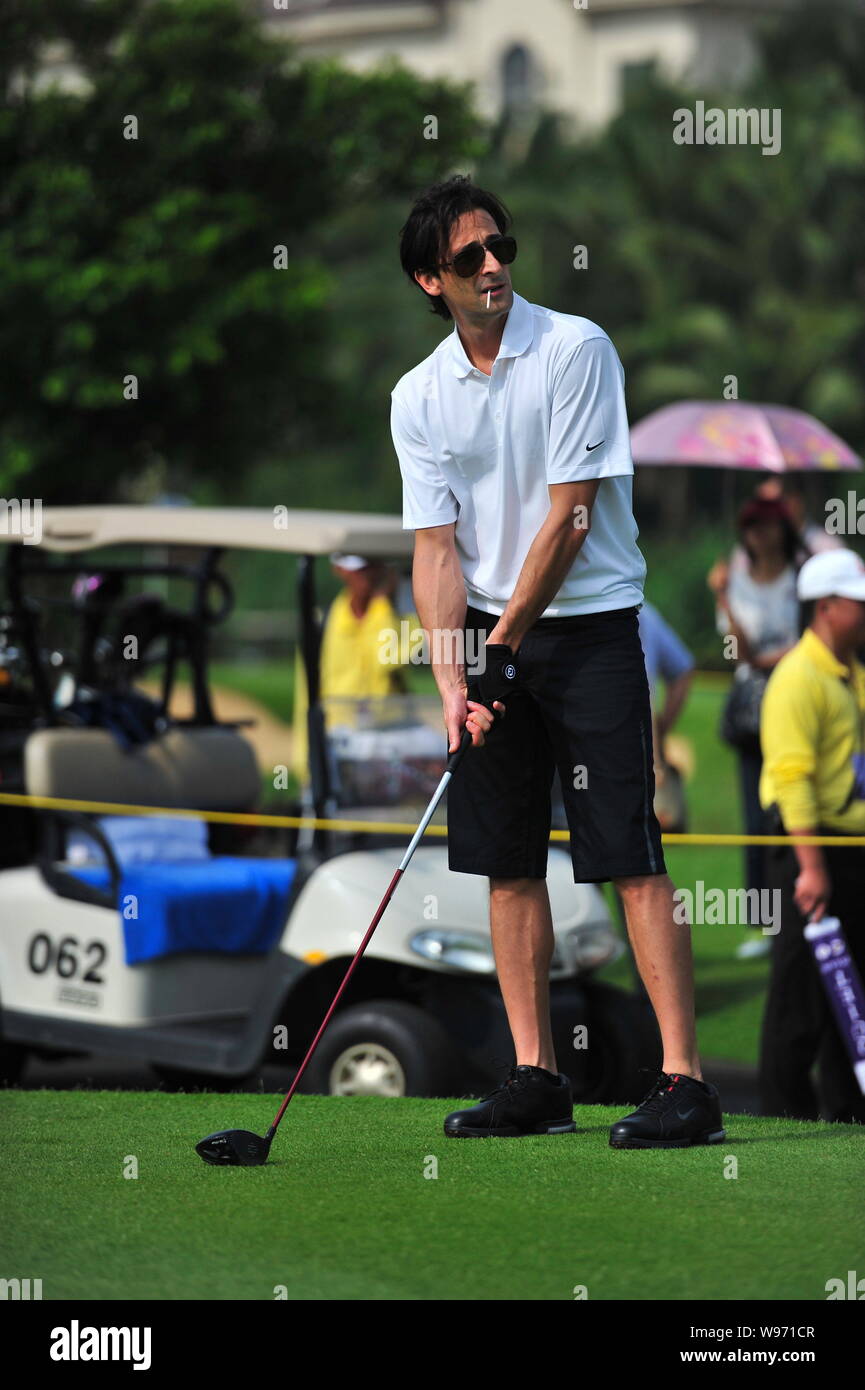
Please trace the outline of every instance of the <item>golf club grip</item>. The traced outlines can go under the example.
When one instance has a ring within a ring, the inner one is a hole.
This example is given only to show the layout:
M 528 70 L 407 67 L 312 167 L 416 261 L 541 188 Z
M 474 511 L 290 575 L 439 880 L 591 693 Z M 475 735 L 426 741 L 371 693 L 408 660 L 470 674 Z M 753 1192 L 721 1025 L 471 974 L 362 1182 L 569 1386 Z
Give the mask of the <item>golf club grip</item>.
M 471 745 L 472 739 L 471 733 L 467 727 L 463 729 L 460 742 L 458 749 L 451 753 L 448 759 L 445 770 L 451 774 L 454 772 L 466 750 Z
M 446 764 L 446 771 L 452 774 L 458 765 L 467 748 L 471 745 L 472 739 L 471 732 L 465 727 L 464 727 L 458 749 L 451 753 Z M 502 711 L 492 710 L 494 723 L 499 721 L 502 717 Z

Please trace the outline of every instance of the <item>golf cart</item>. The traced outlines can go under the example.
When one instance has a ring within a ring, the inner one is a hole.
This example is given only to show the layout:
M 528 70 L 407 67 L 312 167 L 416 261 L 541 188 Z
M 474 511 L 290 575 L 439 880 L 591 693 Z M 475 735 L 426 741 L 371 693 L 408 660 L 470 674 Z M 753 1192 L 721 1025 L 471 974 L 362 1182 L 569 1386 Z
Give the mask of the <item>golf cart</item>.
M 414 540 L 394 516 L 227 508 L 104 506 L 43 508 L 39 538 L 4 533 L 6 589 L 0 624 L 0 792 L 79 802 L 64 809 L 0 803 L 0 1083 L 13 1084 L 24 1075 L 28 1055 L 102 1054 L 145 1061 L 170 1085 L 229 1089 L 254 1076 L 266 1061 L 292 1067 L 306 1050 L 411 835 L 392 824 L 416 823 L 448 757 L 438 696 L 327 704 L 319 696 L 320 615 L 315 592 L 315 560 L 336 551 L 407 560 Z M 426 834 L 304 1076 L 304 1090 L 336 1094 L 471 1095 L 487 1090 L 514 1058 L 495 976 L 485 879 L 448 871 L 446 842 Z M 226 550 L 272 551 L 276 584 L 284 583 L 286 556 L 297 557 L 298 635 L 307 680 L 309 784 L 299 803 L 262 793 L 263 777 L 243 728 L 214 716 L 208 670 L 212 636 L 232 610 L 233 590 L 223 563 Z M 555 931 L 551 990 L 556 1052 L 579 1101 L 629 1102 L 643 1093 L 638 1069 L 657 1060 L 657 1027 L 641 1001 L 592 977 L 623 950 L 597 887 L 575 884 L 566 848 L 551 845 L 548 880 Z M 338 822 L 313 828 L 255 830 L 231 816 L 258 811 Z M 194 700 L 191 717 L 180 719 L 171 708 L 177 669 L 187 666 Z M 157 697 L 140 688 L 150 672 L 160 673 Z

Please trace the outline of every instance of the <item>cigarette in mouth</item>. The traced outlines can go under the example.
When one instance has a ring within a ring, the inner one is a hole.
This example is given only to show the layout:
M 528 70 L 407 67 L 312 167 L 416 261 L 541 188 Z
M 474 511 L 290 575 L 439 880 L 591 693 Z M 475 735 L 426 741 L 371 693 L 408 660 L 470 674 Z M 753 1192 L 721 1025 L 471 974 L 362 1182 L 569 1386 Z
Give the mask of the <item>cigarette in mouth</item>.
M 487 303 L 486 307 L 489 308 L 490 306 L 491 290 L 492 289 L 488 290 L 487 299 Z

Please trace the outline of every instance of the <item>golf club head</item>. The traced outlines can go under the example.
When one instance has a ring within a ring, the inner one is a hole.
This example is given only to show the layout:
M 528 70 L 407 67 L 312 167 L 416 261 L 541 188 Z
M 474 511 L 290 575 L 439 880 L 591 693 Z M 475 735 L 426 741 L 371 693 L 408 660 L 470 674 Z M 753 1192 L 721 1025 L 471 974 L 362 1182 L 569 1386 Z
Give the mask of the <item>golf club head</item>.
M 271 1141 L 248 1131 L 235 1129 L 213 1133 L 205 1138 L 196 1145 L 196 1151 L 205 1162 L 219 1166 L 259 1166 L 266 1163 Z

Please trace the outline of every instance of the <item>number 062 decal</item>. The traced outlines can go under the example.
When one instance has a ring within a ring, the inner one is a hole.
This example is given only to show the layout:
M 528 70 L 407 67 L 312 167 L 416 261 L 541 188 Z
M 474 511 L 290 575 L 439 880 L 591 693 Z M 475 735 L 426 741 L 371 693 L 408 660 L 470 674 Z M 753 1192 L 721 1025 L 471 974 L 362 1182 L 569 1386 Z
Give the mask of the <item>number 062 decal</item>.
M 99 971 L 107 957 L 107 947 L 103 942 L 95 940 L 82 944 L 77 937 L 65 936 L 55 943 L 45 932 L 33 936 L 29 944 L 27 960 L 30 970 L 37 974 L 43 974 L 52 970 L 63 979 L 79 978 L 86 983 L 99 985 L 105 983 L 105 978 Z

